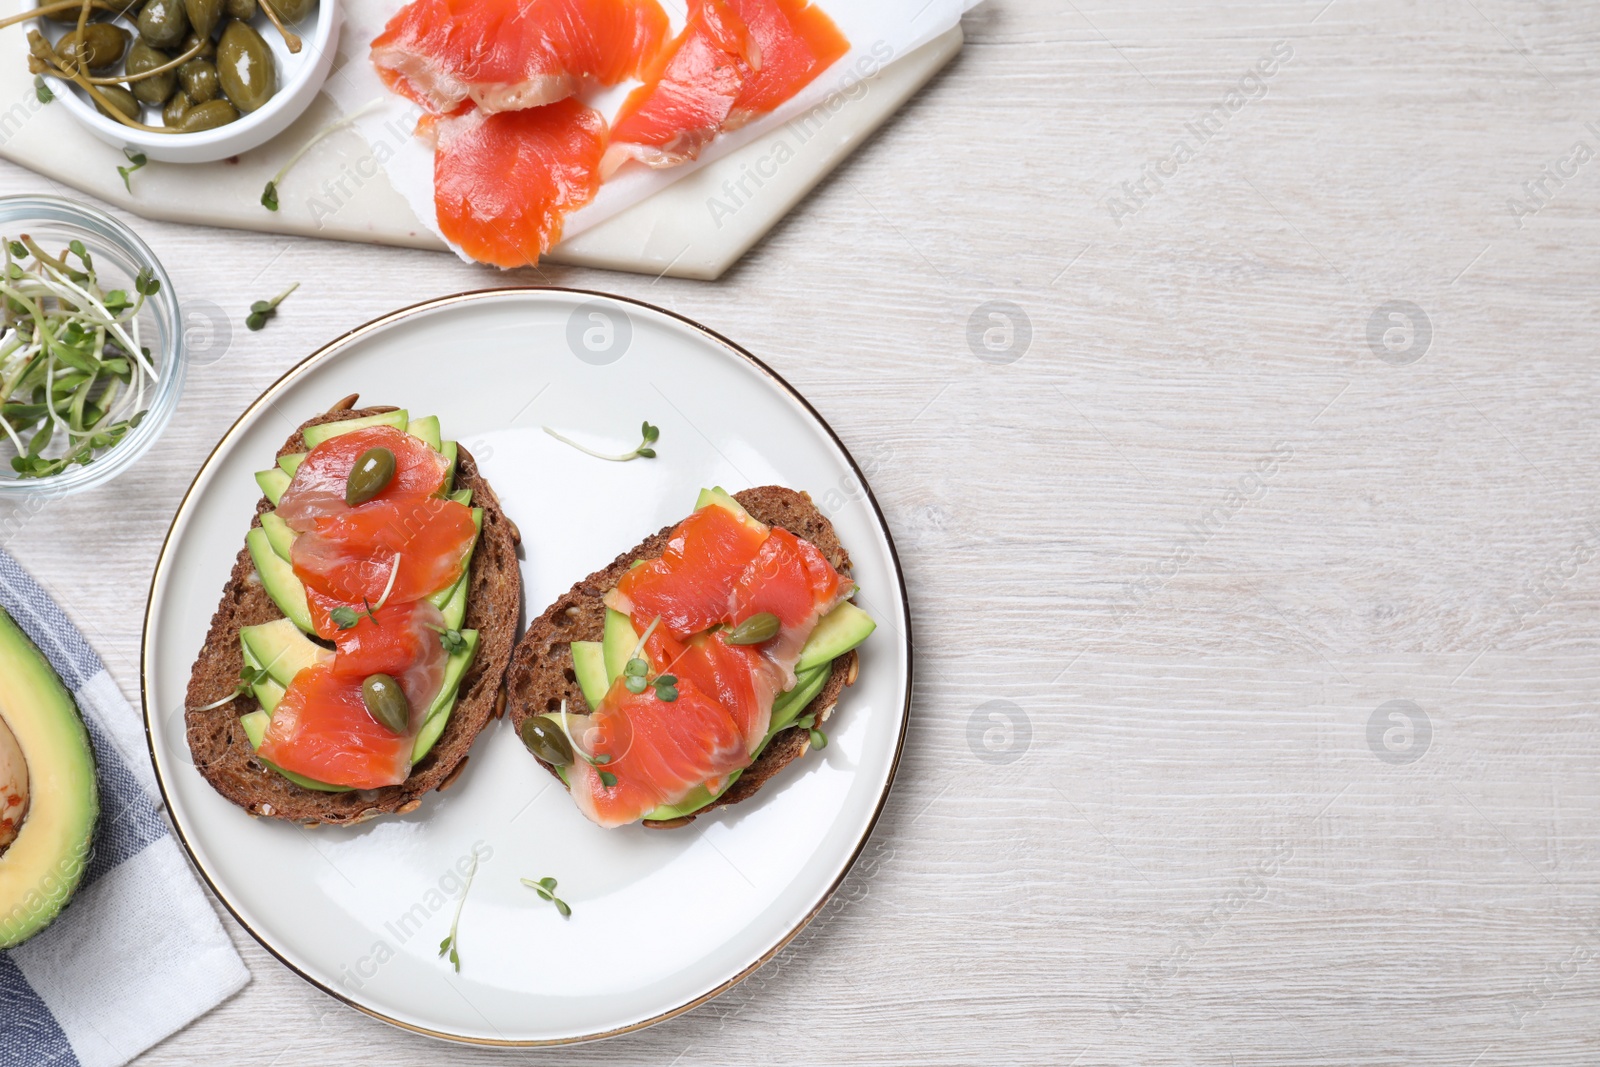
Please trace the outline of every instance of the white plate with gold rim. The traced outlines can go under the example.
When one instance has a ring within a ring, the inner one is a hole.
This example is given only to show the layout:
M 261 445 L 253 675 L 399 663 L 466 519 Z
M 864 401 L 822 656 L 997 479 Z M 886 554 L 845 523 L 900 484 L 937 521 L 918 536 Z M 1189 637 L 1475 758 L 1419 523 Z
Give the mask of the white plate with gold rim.
M 158 778 L 177 831 L 199 870 L 236 919 L 274 955 L 315 985 L 378 1018 L 429 1035 L 478 1044 L 527 1045 L 585 1040 L 648 1026 L 717 995 L 770 958 L 822 907 L 864 845 L 890 788 L 905 731 L 912 671 L 908 605 L 891 537 L 861 473 L 826 423 L 783 380 L 739 347 L 690 321 L 647 305 L 594 293 L 556 289 L 504 289 L 455 295 L 396 312 L 343 336 L 298 365 L 248 408 L 206 461 L 177 512 L 154 574 L 145 622 L 142 673 L 147 733 Z M 829 746 L 789 765 L 754 798 L 672 831 L 596 828 L 527 754 L 505 721 L 492 723 L 476 741 L 467 770 L 447 794 L 430 794 L 417 811 L 352 827 L 307 829 L 250 817 L 213 791 L 190 762 L 181 709 L 188 677 L 259 494 L 252 480 L 298 423 L 349 393 L 440 417 L 445 433 L 468 446 L 522 534 L 525 619 L 639 539 L 688 513 L 701 486 L 785 485 L 812 493 L 850 551 L 863 605 L 880 625 L 861 650 L 861 674 L 828 724 Z M 626 452 L 645 419 L 660 427 L 659 458 L 616 464 L 589 458 L 542 433 L 543 425 Z M 480 861 L 459 922 L 460 974 L 437 956 L 475 853 Z M 553 875 L 574 914 L 566 920 L 519 881 Z

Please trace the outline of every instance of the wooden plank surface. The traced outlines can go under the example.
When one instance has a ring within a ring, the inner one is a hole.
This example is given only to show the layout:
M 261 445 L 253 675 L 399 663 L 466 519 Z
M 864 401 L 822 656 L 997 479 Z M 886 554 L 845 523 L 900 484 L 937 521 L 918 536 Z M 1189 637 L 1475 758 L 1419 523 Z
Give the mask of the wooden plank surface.
M 358 1016 L 300 982 L 232 927 L 255 977 L 243 994 L 137 1061 L 144 1067 L 190 1064 L 990 1064 L 1589 1064 L 1600 1060 L 1600 664 L 1599 360 L 1600 162 L 1574 157 L 1600 153 L 1600 12 L 1593 5 L 1495 0 L 1240 2 L 991 0 L 965 18 L 966 51 L 725 279 L 714 285 L 552 267 L 511 278 L 612 289 L 695 317 L 745 344 L 800 387 L 867 465 L 904 557 L 918 628 L 919 676 L 907 754 L 884 820 L 842 893 L 807 931 L 752 980 L 682 1019 L 596 1046 L 547 1053 L 450 1050 Z M 396 305 L 505 279 L 447 256 L 139 222 L 189 303 L 214 302 L 237 325 L 220 359 L 194 369 L 178 418 L 151 456 L 109 488 L 5 521 L 6 543 L 77 617 L 131 697 L 146 584 L 165 525 L 201 458 L 249 398 L 314 346 Z M 264 333 L 238 326 L 248 302 L 304 281 Z M 5 165 L 0 193 L 49 185 Z

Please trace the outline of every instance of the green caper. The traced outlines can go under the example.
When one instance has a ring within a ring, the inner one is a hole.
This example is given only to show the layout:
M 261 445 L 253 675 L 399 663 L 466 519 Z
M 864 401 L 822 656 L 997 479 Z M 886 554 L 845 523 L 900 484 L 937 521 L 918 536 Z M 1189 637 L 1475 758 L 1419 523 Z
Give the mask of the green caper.
M 395 476 L 396 460 L 393 451 L 382 447 L 375 447 L 366 450 L 359 455 L 347 478 L 345 497 L 346 503 L 353 507 L 370 501 L 387 487 Z
M 160 74 L 132 80 L 128 82 L 135 97 L 142 103 L 159 107 L 174 95 L 179 77 L 175 70 L 169 70 Z M 126 74 L 131 77 L 159 67 L 172 61 L 167 54 L 137 40 L 129 47 L 125 68 Z
M 148 0 L 140 12 L 137 21 L 140 36 L 150 47 L 165 49 L 179 45 L 190 29 L 189 21 L 183 0 Z
M 104 71 L 121 59 L 131 37 L 130 33 L 121 27 L 108 23 L 90 23 L 83 28 L 84 54 L 91 71 Z M 56 50 L 68 63 L 69 70 L 76 67 L 79 51 L 79 31 L 75 29 L 62 37 L 56 44 Z
M 385 674 L 372 674 L 362 682 L 362 699 L 369 713 L 375 721 L 397 735 L 403 734 L 407 731 L 409 720 L 409 704 L 404 693 L 394 678 Z
M 162 116 L 163 124 L 169 127 L 180 127 L 185 116 L 194 104 L 181 90 L 176 90 L 168 99 L 162 109 Z
M 225 0 L 183 0 L 189 22 L 194 32 L 203 37 L 208 37 L 222 20 L 224 12 Z
M 291 24 L 300 22 L 315 9 L 318 0 L 269 0 L 273 9 L 285 24 Z
M 571 743 L 555 721 L 547 716 L 533 716 L 524 720 L 519 731 L 524 744 L 533 755 L 553 766 L 565 766 L 573 763 L 574 755 Z
M 194 50 L 196 45 L 200 45 L 200 50 L 191 58 L 199 58 L 213 60 L 216 54 L 215 43 L 209 36 L 203 39 L 197 34 L 192 32 L 185 36 L 184 40 L 176 51 L 180 54 L 187 54 Z
M 225 0 L 225 12 L 228 18 L 235 19 L 248 22 L 256 16 L 258 8 L 257 0 Z
M 780 621 L 776 615 L 768 612 L 763 612 L 751 616 L 728 631 L 724 638 L 727 645 L 751 645 L 762 644 L 777 635 L 781 626 Z
M 141 105 L 129 89 L 121 85 L 104 85 L 96 87 L 97 91 L 120 112 L 128 118 L 138 121 L 142 113 Z M 97 110 L 108 117 L 114 117 L 106 107 L 96 100 L 95 105 Z
M 242 112 L 252 112 L 264 105 L 276 92 L 276 68 L 271 50 L 259 33 L 245 22 L 234 20 L 227 23 L 219 40 L 216 64 L 224 94 Z
M 178 70 L 179 81 L 183 91 L 195 105 L 215 100 L 221 96 L 222 90 L 218 70 L 209 60 L 195 58 L 184 63 Z
M 216 128 L 237 120 L 239 113 L 228 101 L 219 99 L 194 104 L 182 116 L 178 124 L 179 131 L 184 133 L 201 131 Z

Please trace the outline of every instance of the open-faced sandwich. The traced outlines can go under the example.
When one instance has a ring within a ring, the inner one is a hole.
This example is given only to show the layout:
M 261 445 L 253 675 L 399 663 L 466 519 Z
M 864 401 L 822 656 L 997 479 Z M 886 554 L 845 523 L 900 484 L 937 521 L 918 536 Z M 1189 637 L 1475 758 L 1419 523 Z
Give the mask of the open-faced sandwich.
M 730 495 L 721 489 L 703 490 L 693 514 L 617 558 L 610 566 L 581 580 L 533 622 L 515 650 L 507 679 L 508 706 L 520 737 L 537 759 L 563 780 L 582 814 L 601 825 L 682 826 L 707 809 L 747 799 L 784 766 L 826 740 L 819 728 L 858 673 L 857 647 L 876 626 L 853 602 L 849 558 L 828 520 L 804 493 L 770 485 Z
M 187 738 L 195 765 L 220 794 L 254 814 L 310 824 L 345 824 L 415 808 L 427 791 L 449 785 L 462 768 L 472 741 L 497 711 L 520 609 L 517 532 L 465 448 L 441 439 L 439 421 L 390 408 L 354 409 L 354 396 L 302 425 L 257 480 L 264 493 L 192 674 L 187 693 Z

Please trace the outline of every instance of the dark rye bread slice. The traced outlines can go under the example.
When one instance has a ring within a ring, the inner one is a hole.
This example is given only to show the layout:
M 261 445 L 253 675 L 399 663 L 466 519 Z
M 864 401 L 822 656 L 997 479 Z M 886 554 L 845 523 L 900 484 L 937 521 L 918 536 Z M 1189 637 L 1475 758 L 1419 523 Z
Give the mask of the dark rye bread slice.
M 507 705 L 518 736 L 525 718 L 558 710 L 564 699 L 572 712 L 590 710 L 576 679 L 569 642 L 602 640 L 606 610 L 601 598 L 636 561 L 660 557 L 675 525 L 666 527 L 572 587 L 532 623 L 516 647 L 506 679 Z M 767 525 L 781 527 L 817 546 L 834 567 L 848 576 L 851 563 L 831 524 L 807 495 L 778 485 L 747 489 L 733 496 L 753 517 Z M 700 812 L 745 800 L 793 760 L 804 754 L 810 746 L 809 732 L 794 725 L 778 733 L 734 785 Z M 819 725 L 831 714 L 844 687 L 856 682 L 859 658 L 853 650 L 835 660 L 830 678 L 802 714 L 814 714 Z M 695 815 L 643 824 L 655 828 L 671 828 L 689 824 Z
M 440 738 L 403 784 L 372 790 L 331 793 L 300 788 L 258 762 L 238 718 L 259 708 L 252 696 L 240 696 L 220 707 L 193 711 L 221 698 L 236 686 L 243 664 L 239 629 L 283 617 L 261 585 L 247 549 L 241 549 L 189 681 L 186 704 L 187 738 L 195 765 L 217 791 L 254 815 L 289 820 L 307 825 L 357 823 L 379 815 L 414 810 L 428 791 L 448 787 L 465 765 L 468 749 L 487 722 L 501 711 L 502 680 L 515 640 L 521 593 L 516 547 L 520 535 L 466 450 L 460 447 L 455 486 L 472 489 L 474 506 L 484 507 L 483 530 L 469 569 L 470 583 L 464 628 L 480 630 L 480 646 L 473 664 L 462 681 L 456 705 Z M 354 396 L 303 424 L 280 450 L 279 456 L 306 451 L 302 431 L 311 426 L 395 410 L 391 407 L 354 408 Z M 264 496 L 258 503 L 252 527 L 271 506 Z

